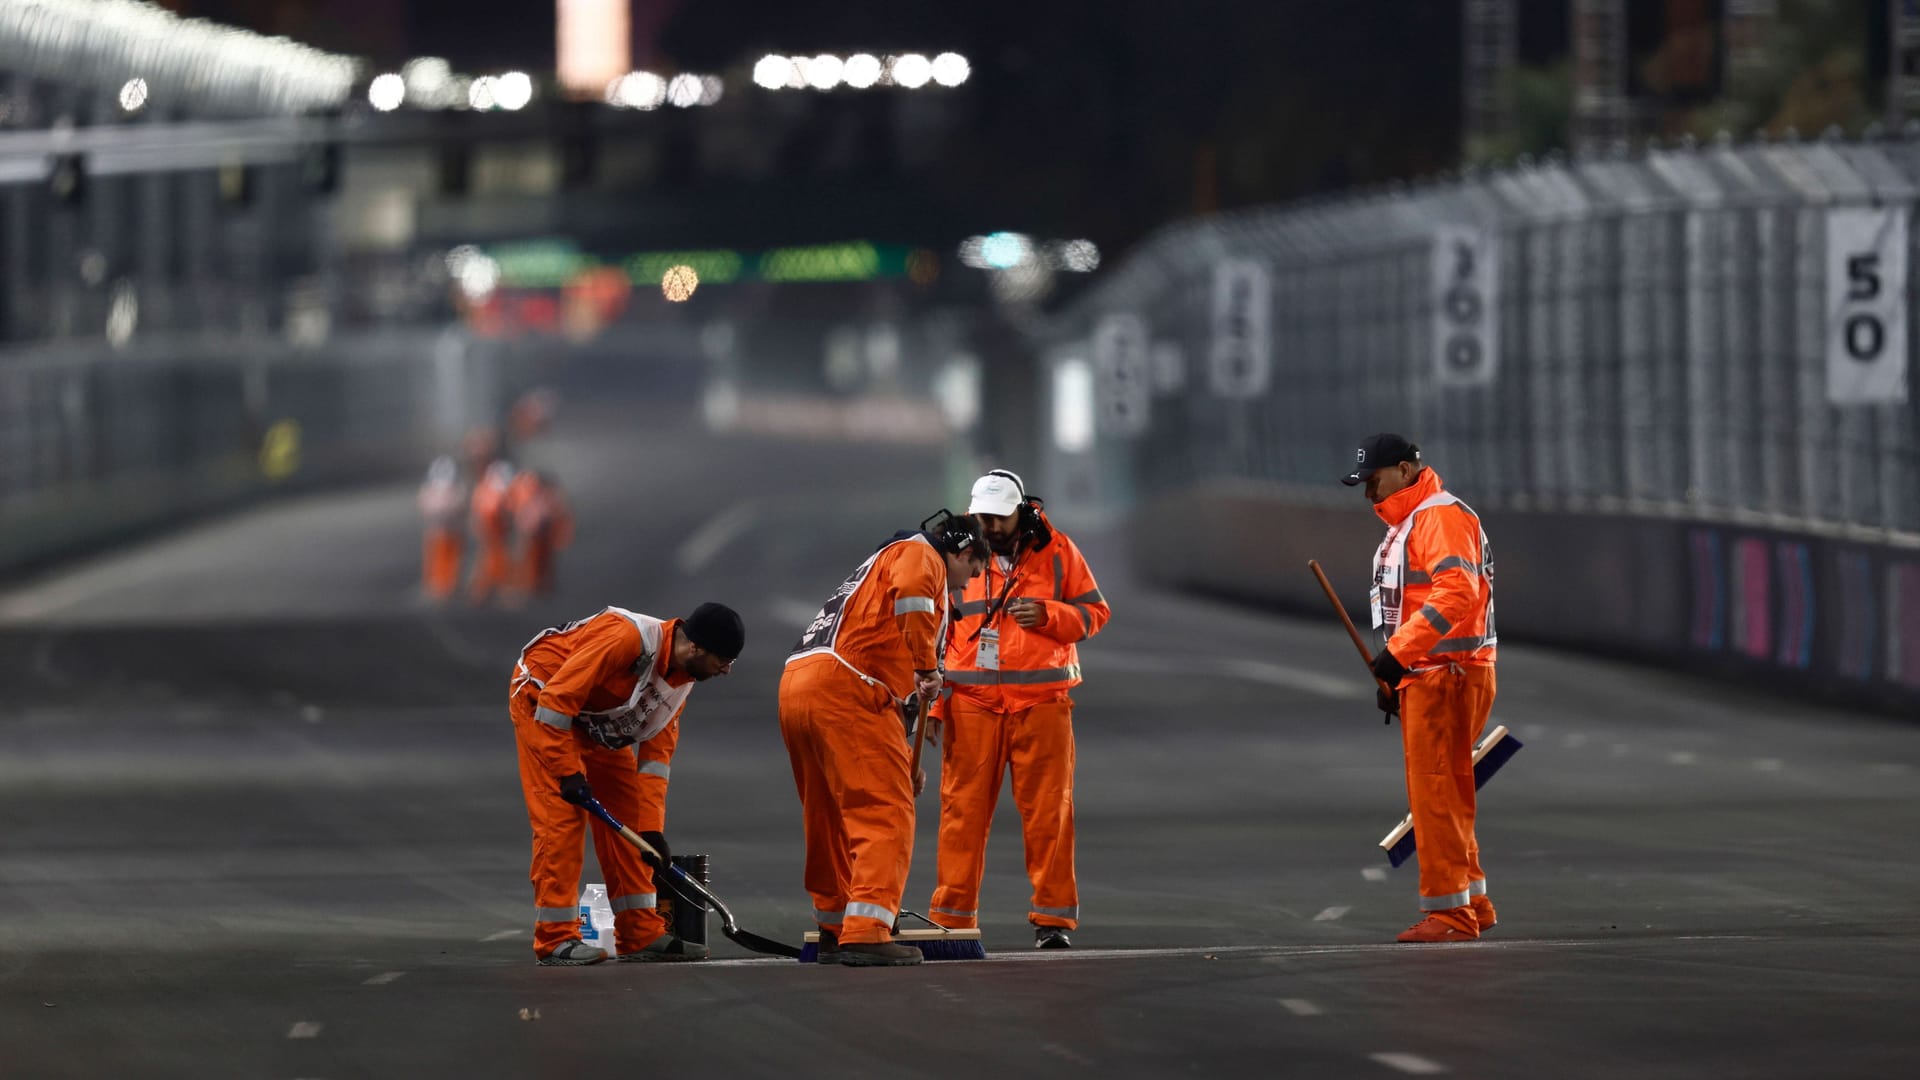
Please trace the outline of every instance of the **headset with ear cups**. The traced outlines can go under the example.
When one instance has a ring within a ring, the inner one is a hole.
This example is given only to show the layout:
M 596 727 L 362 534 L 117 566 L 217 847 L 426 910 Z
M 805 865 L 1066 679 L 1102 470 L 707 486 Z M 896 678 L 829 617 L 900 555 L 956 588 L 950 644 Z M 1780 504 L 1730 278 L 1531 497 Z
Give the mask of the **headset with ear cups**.
M 921 531 L 927 535 L 937 549 L 948 554 L 960 555 L 981 542 L 981 535 L 978 524 L 968 515 L 956 515 L 944 507 L 921 522 Z
M 995 469 L 989 471 L 986 475 L 1005 478 L 1013 483 L 1019 496 L 1019 502 L 1015 511 L 1019 530 L 1027 540 L 1030 548 L 1035 550 L 1047 546 L 1052 540 L 1051 530 L 1040 512 L 1044 507 L 1044 499 L 1027 494 L 1021 477 L 1009 470 Z

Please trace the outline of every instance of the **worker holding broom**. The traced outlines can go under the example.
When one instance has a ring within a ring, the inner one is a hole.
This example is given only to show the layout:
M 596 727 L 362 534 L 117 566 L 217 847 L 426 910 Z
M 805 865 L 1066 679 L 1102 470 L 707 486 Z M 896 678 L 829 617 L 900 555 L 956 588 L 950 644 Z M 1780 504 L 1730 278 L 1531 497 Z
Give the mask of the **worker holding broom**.
M 910 866 L 915 814 L 914 799 L 925 783 L 924 773 L 913 774 L 902 707 L 912 694 L 930 703 L 942 687 L 941 654 L 949 619 L 948 592 L 981 573 L 985 547 L 973 518 L 942 513 L 923 522 L 921 531 L 896 535 L 852 572 L 814 617 L 787 659 L 779 690 L 779 718 L 803 812 L 805 844 L 804 880 L 820 931 L 818 963 L 854 966 L 906 966 L 923 959 L 920 950 L 892 939 Z
M 1424 464 L 1417 446 L 1395 433 L 1372 435 L 1358 446 L 1355 469 L 1342 480 L 1348 486 L 1360 485 L 1388 530 L 1375 555 L 1370 602 L 1372 624 L 1386 639 L 1372 663 L 1382 710 L 1401 717 L 1407 790 L 1418 846 L 1421 921 L 1397 936 L 1402 943 L 1470 942 L 1496 923 L 1474 831 L 1476 794 L 1472 751 L 1487 722 L 1496 690 L 1492 551 L 1479 519 L 1466 504 L 1444 489 L 1439 475 Z
M 663 620 L 613 606 L 563 627 L 544 630 L 523 647 L 510 684 L 510 708 L 533 839 L 530 875 L 535 895 L 534 951 L 541 966 L 581 966 L 607 960 L 606 951 L 586 944 L 579 935 L 577 899 L 586 826 L 591 826 L 595 851 L 606 875 L 620 961 L 672 961 L 705 959 L 707 948 L 669 934 L 657 907 L 653 869 L 609 826 L 581 810 L 594 795 L 654 848 L 665 866 L 671 855 L 663 834 L 666 791 L 679 731 L 679 718 L 694 683 L 727 674 L 745 644 L 741 617 L 724 605 L 705 602 L 684 619 Z

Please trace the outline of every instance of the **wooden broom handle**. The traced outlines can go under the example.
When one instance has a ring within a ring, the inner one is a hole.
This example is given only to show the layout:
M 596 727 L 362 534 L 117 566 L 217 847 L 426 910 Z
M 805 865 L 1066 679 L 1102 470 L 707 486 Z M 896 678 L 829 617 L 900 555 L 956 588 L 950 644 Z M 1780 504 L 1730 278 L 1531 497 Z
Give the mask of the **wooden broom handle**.
M 1309 560 L 1309 566 L 1347 631 L 1371 676 L 1373 659 L 1365 645 L 1362 636 L 1351 619 L 1326 575 L 1316 560 Z M 1374 677 L 1376 684 L 1389 693 L 1393 692 L 1393 688 L 1387 685 L 1384 681 Z

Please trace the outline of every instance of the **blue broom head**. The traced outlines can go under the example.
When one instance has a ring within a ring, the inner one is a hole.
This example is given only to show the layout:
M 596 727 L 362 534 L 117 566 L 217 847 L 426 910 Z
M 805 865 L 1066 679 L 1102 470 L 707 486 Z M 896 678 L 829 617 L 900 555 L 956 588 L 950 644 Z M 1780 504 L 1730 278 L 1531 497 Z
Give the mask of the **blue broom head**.
M 1509 732 L 1503 735 L 1501 739 L 1487 750 L 1474 767 L 1476 788 L 1482 787 L 1490 777 L 1512 758 L 1523 745 L 1516 737 Z
M 985 960 L 987 955 L 978 929 L 951 930 L 944 932 L 937 930 L 917 929 L 896 931 L 893 938 L 896 943 L 912 945 L 921 950 L 924 960 Z M 808 932 L 804 937 L 799 962 L 807 964 L 817 963 L 819 954 L 818 932 Z
M 928 931 L 927 936 L 904 939 L 897 934 L 896 941 L 917 946 L 926 961 L 963 960 L 986 960 L 987 955 L 977 930 L 958 930 L 942 936 Z
M 1416 843 L 1413 830 L 1409 830 L 1388 850 L 1387 855 L 1391 867 L 1397 868 L 1413 856 L 1416 850 Z

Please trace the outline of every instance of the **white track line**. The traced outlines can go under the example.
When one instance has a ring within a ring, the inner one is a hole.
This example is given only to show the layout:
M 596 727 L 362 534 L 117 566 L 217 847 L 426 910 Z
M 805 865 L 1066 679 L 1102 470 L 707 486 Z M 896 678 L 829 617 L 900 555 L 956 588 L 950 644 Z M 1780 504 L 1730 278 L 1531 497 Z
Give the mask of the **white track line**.
M 1401 1052 L 1378 1052 L 1367 1055 L 1374 1061 L 1404 1073 L 1420 1075 L 1443 1073 L 1449 1071 L 1446 1067 L 1429 1059 L 1413 1054 Z
M 1695 753 L 1684 751 L 1677 751 L 1669 754 L 1667 760 L 1671 765 L 1682 766 L 1695 764 L 1698 759 Z
M 301 1021 L 293 1024 L 289 1029 L 286 1038 L 291 1039 L 309 1039 L 317 1037 L 323 1028 L 323 1024 L 315 1021 Z
M 386 985 L 404 976 L 405 972 L 401 971 L 390 971 L 370 977 L 364 981 L 363 985 L 373 986 Z
M 1351 910 L 1350 906 L 1329 906 L 1313 917 L 1313 921 L 1319 922 L 1334 921 L 1339 919 Z
M 1322 1014 L 1323 1010 L 1312 1002 L 1305 999 L 1284 998 L 1279 1000 L 1280 1005 L 1293 1015 L 1300 1016 L 1313 1016 Z
M 760 517 L 760 508 L 755 502 L 741 502 L 704 523 L 684 540 L 675 554 L 675 566 L 680 573 L 690 575 L 700 573 L 731 543 L 750 529 Z
M 1388 875 L 1388 868 L 1371 866 L 1362 869 L 1361 874 L 1366 881 L 1385 881 Z
M 1494 940 L 1483 938 L 1469 944 L 1411 945 L 1397 942 L 1303 945 L 1236 945 L 1191 947 L 1036 950 L 1028 948 L 996 953 L 989 944 L 987 963 L 1069 962 L 1081 960 L 1247 957 L 1273 963 L 1299 957 L 1369 954 L 1378 952 L 1401 953 L 1430 949 L 1518 951 L 1615 947 L 1633 943 L 1636 939 L 1614 938 L 1598 939 L 1540 939 Z M 796 960 L 770 957 L 741 957 L 712 960 L 693 964 L 655 965 L 659 977 L 670 977 L 676 972 L 707 970 L 717 967 L 796 966 Z M 1639 940 L 1677 941 L 1746 942 L 1773 940 L 1756 935 L 1683 935 L 1677 937 Z M 979 961 L 935 961 L 941 964 L 965 964 Z
M 497 932 L 479 940 L 483 943 L 489 943 L 509 939 L 519 935 L 524 931 L 517 929 Z

